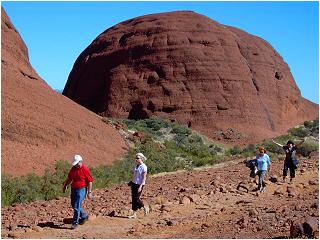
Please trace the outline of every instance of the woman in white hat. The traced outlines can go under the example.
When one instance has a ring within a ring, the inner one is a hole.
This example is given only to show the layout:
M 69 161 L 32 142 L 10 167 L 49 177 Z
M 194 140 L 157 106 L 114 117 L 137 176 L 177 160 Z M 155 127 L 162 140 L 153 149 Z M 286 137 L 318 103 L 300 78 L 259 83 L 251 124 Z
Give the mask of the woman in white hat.
M 147 215 L 149 211 L 148 207 L 144 206 L 144 204 L 140 198 L 142 194 L 143 189 L 145 185 L 147 173 L 147 167 L 144 163 L 144 162 L 147 158 L 141 153 L 137 153 L 135 159 L 135 164 L 133 180 L 130 183 L 132 195 L 132 206 L 133 214 L 128 218 L 136 218 L 136 211 L 141 208 L 145 209 L 144 210 L 145 215 Z

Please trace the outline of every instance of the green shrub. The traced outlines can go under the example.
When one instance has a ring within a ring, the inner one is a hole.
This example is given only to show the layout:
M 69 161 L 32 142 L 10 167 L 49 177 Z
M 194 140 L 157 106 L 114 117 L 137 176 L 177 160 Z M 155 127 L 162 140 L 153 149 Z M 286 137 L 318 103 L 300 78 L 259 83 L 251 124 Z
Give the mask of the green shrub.
M 268 155 L 269 153 L 270 152 L 278 154 L 283 154 L 284 152 L 283 148 L 275 144 L 271 141 L 270 140 L 268 141 L 263 142 L 263 144 L 262 144 L 265 148 L 267 152 Z
M 43 183 L 42 179 L 34 174 L 29 174 L 21 177 L 13 177 L 9 175 L 2 175 L 2 184 L 1 188 L 2 192 L 2 203 L 5 207 L 5 205 L 10 205 L 16 203 L 23 203 L 33 201 L 41 198 L 41 191 Z
M 307 129 L 311 129 L 310 130 L 315 128 L 319 128 L 319 119 L 315 119 L 317 120 L 310 121 L 306 121 L 305 120 L 304 125 Z
M 46 170 L 42 180 L 43 182 L 41 191 L 43 196 L 44 201 L 45 200 L 49 200 L 58 197 L 60 194 L 61 196 L 61 191 L 63 184 L 64 179 L 59 179 L 58 176 L 51 172 L 47 170 Z
M 289 133 L 294 136 L 302 138 L 307 136 L 310 135 L 311 131 L 306 128 L 303 126 L 298 126 L 300 127 L 296 127 L 289 130 Z
M 298 150 L 297 152 L 301 154 L 306 157 L 307 156 L 309 156 L 311 152 L 319 150 L 319 143 L 317 141 L 313 141 L 311 140 L 309 141 L 308 141 L 302 144 L 302 145 Z
M 109 172 L 109 168 L 111 167 L 105 166 L 100 166 L 95 168 L 89 167 L 92 175 L 94 179 L 94 182 L 93 187 L 96 188 L 102 188 L 106 187 L 111 184 L 109 180 L 108 179 L 110 173 Z
M 220 147 L 216 145 L 211 145 L 213 144 L 209 145 L 209 152 L 213 155 L 217 155 L 221 153 L 221 154 L 224 153 L 224 148 Z
M 191 134 L 191 130 L 188 128 L 181 125 L 177 123 L 174 123 L 172 127 L 172 131 L 174 134 L 187 136 Z
M 247 145 L 241 152 L 241 155 L 245 157 L 248 157 L 255 156 L 257 151 L 257 147 L 253 144 L 251 144 Z
M 241 148 L 238 146 L 234 146 L 234 147 L 230 149 L 230 154 L 233 155 L 240 155 L 242 152 Z
M 154 118 L 147 119 L 141 120 L 131 120 L 127 119 L 123 120 L 123 122 L 129 130 L 130 129 L 142 132 L 144 132 L 150 135 L 155 137 L 160 135 L 162 134 L 158 131 L 162 128 L 167 128 L 172 127 L 172 123 L 171 123 L 167 120 L 159 118 L 154 117 Z

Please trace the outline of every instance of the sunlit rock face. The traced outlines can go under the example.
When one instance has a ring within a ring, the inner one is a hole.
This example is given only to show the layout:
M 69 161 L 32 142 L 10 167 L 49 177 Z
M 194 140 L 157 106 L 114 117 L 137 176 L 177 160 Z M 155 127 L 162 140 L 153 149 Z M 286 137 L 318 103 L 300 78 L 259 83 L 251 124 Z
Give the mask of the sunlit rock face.
M 180 11 L 142 16 L 119 23 L 102 33 L 83 51 L 76 61 L 67 81 L 63 94 L 85 107 L 97 113 L 110 117 L 140 119 L 158 116 L 184 123 L 214 139 L 238 142 L 252 142 L 282 133 L 296 124 L 318 116 L 318 105 L 311 103 L 302 97 L 288 66 L 271 45 L 264 40 L 236 28 L 223 25 L 209 18 L 191 11 Z
M 16 29 L 2 7 L 1 20 L 1 172 L 6 174 L 19 175 L 30 173 L 43 174 L 47 168 L 53 171 L 56 161 L 63 160 L 70 162 L 75 154 L 80 154 L 88 165 L 96 166 L 109 164 L 113 161 L 118 159 L 124 154 L 127 147 L 124 141 L 114 128 L 104 123 L 99 116 L 77 104 L 53 90 L 47 84 L 36 72 L 32 67 L 29 60 L 27 47 Z

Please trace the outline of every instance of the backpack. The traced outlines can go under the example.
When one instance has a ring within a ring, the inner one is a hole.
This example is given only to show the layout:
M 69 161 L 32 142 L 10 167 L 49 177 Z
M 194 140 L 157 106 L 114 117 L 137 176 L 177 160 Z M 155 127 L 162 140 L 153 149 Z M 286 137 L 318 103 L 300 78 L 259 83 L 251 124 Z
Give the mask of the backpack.
M 251 172 L 250 170 L 250 177 L 253 178 L 257 175 L 258 170 L 256 164 L 257 164 L 256 159 L 251 160 L 247 161 L 246 160 L 246 165 L 249 169 L 250 167 Z

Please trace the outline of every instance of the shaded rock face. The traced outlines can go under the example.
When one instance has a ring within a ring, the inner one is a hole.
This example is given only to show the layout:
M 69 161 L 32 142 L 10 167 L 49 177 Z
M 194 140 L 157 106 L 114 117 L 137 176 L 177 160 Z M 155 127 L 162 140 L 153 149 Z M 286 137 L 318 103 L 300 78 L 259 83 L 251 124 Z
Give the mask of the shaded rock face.
M 28 52 L 27 48 L 20 36 L 3 9 L 2 8 L 1 25 L 1 42 L 2 46 L 1 65 L 1 99 L 2 103 L 1 120 L 2 127 L 1 136 L 2 147 L 1 152 L 1 173 L 10 173 L 14 175 L 21 175 L 31 172 L 42 174 L 46 168 L 52 168 L 56 160 L 72 160 L 74 154 L 81 154 L 87 164 L 94 166 L 109 163 L 122 156 L 126 149 L 126 145 L 115 129 L 102 122 L 99 116 L 78 105 L 69 99 L 51 89 L 38 75 L 29 63 Z
M 299 90 L 292 76 L 289 68 L 278 53 L 266 41 L 235 28 L 222 25 L 202 15 L 187 11 L 182 11 L 142 16 L 120 23 L 108 29 L 97 37 L 81 54 L 76 61 L 68 79 L 63 94 L 85 107 L 97 113 L 111 117 L 138 119 L 156 116 L 173 119 L 186 124 L 212 138 L 219 138 L 219 132 L 229 130 L 242 133 L 238 137 L 234 137 L 231 141 L 254 141 L 276 135 L 301 122 L 318 117 L 318 106 L 302 98 Z

